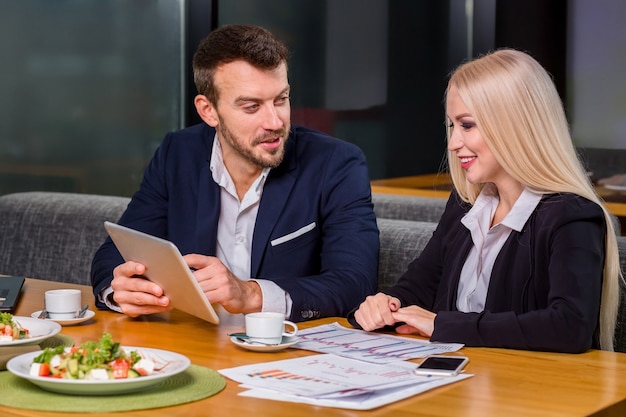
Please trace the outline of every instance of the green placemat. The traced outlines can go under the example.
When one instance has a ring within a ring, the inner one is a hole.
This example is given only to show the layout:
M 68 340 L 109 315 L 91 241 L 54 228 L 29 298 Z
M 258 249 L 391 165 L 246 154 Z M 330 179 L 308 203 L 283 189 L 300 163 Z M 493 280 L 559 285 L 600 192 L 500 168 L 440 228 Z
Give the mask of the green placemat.
M 55 335 L 40 342 L 38 346 L 42 349 L 49 348 L 54 348 L 60 346 L 70 347 L 74 345 L 74 340 L 70 337 L 59 333 Z
M 0 372 L 0 404 L 11 407 L 43 411 L 70 412 L 114 412 L 166 407 L 199 400 L 213 395 L 223 390 L 226 385 L 225 379 L 218 373 L 212 369 L 195 365 L 191 365 L 186 371 L 167 379 L 154 388 L 141 392 L 124 395 L 100 396 L 79 396 L 60 394 L 46 391 L 24 379 L 16 376 L 7 371 Z

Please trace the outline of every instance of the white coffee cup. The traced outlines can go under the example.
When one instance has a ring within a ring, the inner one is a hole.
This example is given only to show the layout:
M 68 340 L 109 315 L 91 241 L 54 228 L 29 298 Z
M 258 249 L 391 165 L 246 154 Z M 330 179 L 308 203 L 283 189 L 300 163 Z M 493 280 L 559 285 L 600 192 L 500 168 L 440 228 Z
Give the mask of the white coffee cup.
M 76 313 L 81 307 L 81 291 L 77 289 L 57 289 L 55 290 L 49 290 L 45 292 L 45 308 L 48 313 L 48 317 L 52 319 L 72 319 L 76 317 Z
M 280 344 L 283 337 L 291 337 L 296 336 L 298 329 L 297 325 L 290 321 L 284 319 L 284 315 L 280 313 L 268 312 L 259 312 L 245 315 L 245 320 L 246 334 L 250 342 L 254 342 L 266 344 Z M 291 332 L 285 331 L 285 326 L 293 328 Z

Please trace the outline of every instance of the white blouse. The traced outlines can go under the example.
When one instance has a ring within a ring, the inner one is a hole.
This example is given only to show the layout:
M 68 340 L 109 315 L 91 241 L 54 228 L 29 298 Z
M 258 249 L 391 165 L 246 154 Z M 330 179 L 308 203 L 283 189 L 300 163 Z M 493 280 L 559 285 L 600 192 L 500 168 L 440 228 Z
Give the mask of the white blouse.
M 490 227 L 491 221 L 495 213 L 499 200 L 496 187 L 492 184 L 488 184 L 483 189 L 472 207 L 460 222 L 470 231 L 473 243 L 461 272 L 457 295 L 457 310 L 464 312 L 482 312 L 484 309 L 492 271 L 496 258 L 513 229 L 519 233 L 540 201 L 543 195 L 525 188 L 510 211 L 500 223 Z

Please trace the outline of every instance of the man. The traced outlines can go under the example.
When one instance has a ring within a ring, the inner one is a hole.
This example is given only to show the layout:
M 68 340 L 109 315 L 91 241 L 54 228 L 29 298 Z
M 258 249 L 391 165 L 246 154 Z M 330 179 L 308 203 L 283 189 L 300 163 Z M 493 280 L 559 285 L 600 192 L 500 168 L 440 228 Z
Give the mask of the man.
M 210 302 L 222 304 L 231 314 L 278 310 L 293 321 L 345 315 L 365 297 L 376 291 L 379 242 L 365 157 L 356 146 L 303 127 L 291 126 L 286 47 L 264 28 L 248 25 L 229 25 L 213 31 L 200 44 L 193 61 L 194 78 L 199 94 L 195 99 L 195 106 L 204 123 L 167 135 L 146 169 L 142 183 L 118 223 L 172 241 L 180 250 Z M 139 279 L 146 266 L 132 262 L 124 262 L 111 240 L 107 239 L 95 255 L 92 266 L 92 283 L 98 307 L 112 309 L 133 316 L 168 311 L 171 307 L 161 288 L 148 280 Z

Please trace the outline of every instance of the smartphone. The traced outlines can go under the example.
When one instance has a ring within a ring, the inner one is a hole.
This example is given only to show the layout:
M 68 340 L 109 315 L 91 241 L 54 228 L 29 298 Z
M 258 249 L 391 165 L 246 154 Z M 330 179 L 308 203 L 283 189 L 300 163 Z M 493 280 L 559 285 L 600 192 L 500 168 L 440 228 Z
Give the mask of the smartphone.
M 469 362 L 469 358 L 462 356 L 454 356 L 432 355 L 423 360 L 414 371 L 414 373 L 420 376 L 455 376 L 459 374 L 467 364 Z

